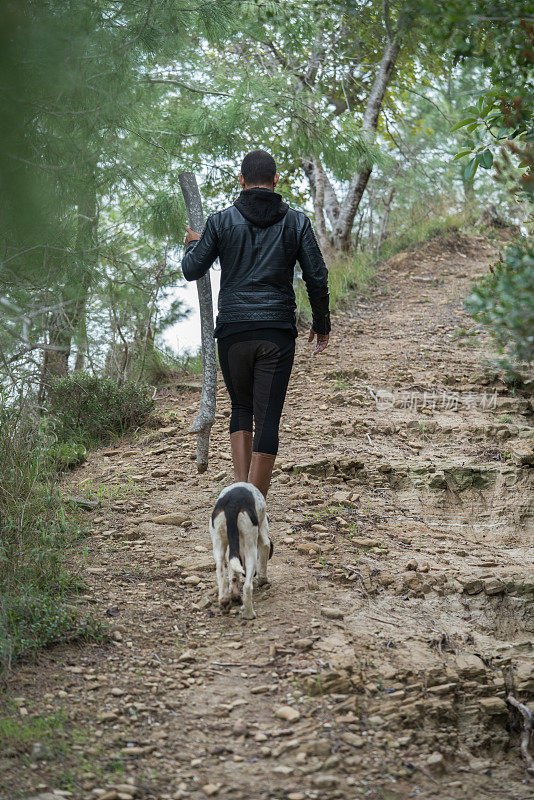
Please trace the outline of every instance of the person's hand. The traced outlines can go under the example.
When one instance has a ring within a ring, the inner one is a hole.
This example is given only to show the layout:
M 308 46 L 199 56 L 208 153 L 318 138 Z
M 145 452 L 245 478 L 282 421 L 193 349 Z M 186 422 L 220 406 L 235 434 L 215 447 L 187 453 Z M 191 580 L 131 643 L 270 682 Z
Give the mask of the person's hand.
M 328 344 L 329 338 L 329 334 L 316 334 L 312 327 L 309 334 L 308 342 L 312 342 L 315 336 L 317 336 L 317 343 L 315 348 L 313 351 L 313 356 L 324 351 Z
M 196 241 L 200 239 L 201 235 L 194 231 L 189 227 L 186 227 L 186 231 L 187 231 L 185 239 L 185 246 L 186 246 L 192 241 Z

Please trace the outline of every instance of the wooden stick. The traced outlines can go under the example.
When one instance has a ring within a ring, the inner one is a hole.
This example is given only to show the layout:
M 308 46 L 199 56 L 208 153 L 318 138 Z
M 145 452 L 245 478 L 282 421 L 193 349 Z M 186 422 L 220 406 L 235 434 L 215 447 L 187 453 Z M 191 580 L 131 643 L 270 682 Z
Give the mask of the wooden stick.
M 197 439 L 197 469 L 199 473 L 205 472 L 208 464 L 210 431 L 215 419 L 217 371 L 215 348 L 213 317 L 213 306 L 210 275 L 209 271 L 196 282 L 199 300 L 203 365 L 202 387 L 200 405 L 198 412 L 189 432 L 198 434 Z M 190 227 L 197 232 L 201 232 L 204 226 L 204 217 L 201 198 L 195 175 L 191 172 L 183 172 L 178 177 L 187 210 Z
M 516 709 L 523 716 L 523 730 L 521 736 L 520 750 L 524 761 L 525 759 L 527 773 L 534 776 L 534 759 L 529 750 L 530 739 L 531 735 L 534 730 L 534 720 L 532 712 L 523 704 L 518 701 L 510 694 L 505 700 Z

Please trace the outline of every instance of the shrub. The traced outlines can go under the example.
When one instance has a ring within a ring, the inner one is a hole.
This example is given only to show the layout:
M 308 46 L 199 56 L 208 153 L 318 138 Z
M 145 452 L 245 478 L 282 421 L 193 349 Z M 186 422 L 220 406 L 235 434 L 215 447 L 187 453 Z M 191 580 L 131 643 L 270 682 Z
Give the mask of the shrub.
M 105 443 L 115 436 L 123 434 L 128 428 L 140 425 L 146 420 L 154 406 L 154 401 L 149 397 L 149 388 L 131 383 L 119 384 L 115 380 L 99 378 L 85 373 L 76 373 L 71 376 L 53 381 L 51 385 L 48 400 L 48 409 L 54 421 L 55 433 L 59 443 L 69 443 L 76 450 L 76 443 L 90 447 Z
M 534 246 L 517 244 L 508 247 L 498 263 L 491 267 L 490 273 L 486 275 L 475 284 L 472 293 L 466 300 L 466 306 L 474 318 L 488 328 L 496 343 L 500 353 L 504 355 L 502 365 L 513 369 L 510 361 L 534 363 Z
M 177 380 L 183 380 L 185 375 L 202 373 L 202 359 L 201 348 L 197 353 L 193 354 L 187 352 L 176 355 L 167 347 L 163 349 L 154 347 L 147 355 L 143 374 L 148 382 L 152 385 L 167 384 Z
M 62 558 L 64 551 L 80 531 L 72 513 L 68 514 L 62 504 L 57 484 L 57 470 L 51 459 L 48 441 L 32 419 L 12 409 L 0 407 L 0 669 L 5 668 L 15 659 L 33 652 L 38 648 L 79 636 L 86 636 L 98 628 L 90 618 L 79 613 L 68 600 L 79 587 L 77 577 L 63 567 Z

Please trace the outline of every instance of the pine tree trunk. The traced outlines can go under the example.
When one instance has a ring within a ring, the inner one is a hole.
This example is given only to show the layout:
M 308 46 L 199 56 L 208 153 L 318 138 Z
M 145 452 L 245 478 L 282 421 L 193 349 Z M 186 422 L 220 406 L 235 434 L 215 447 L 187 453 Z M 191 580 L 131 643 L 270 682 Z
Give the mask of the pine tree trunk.
M 316 190 L 316 176 L 320 173 L 324 189 L 324 211 L 333 229 L 339 216 L 340 206 L 335 191 L 319 159 L 315 158 L 304 158 L 301 163 L 304 171 L 309 181 L 313 199 L 315 198 Z
M 74 368 L 74 372 L 80 372 L 84 370 L 87 350 L 87 340 L 86 317 L 86 302 L 84 297 L 83 305 L 80 311 L 77 335 L 77 348 Z
M 71 318 L 72 331 L 77 347 L 77 354 L 74 370 L 79 371 L 83 370 L 85 363 L 85 357 L 88 347 L 86 319 L 87 313 L 87 301 L 89 289 L 93 281 L 98 259 L 98 244 L 97 239 L 98 217 L 98 207 L 95 175 L 93 171 L 84 184 L 85 191 L 81 194 L 78 206 L 76 252 L 77 264 L 80 274 L 79 287 Z
M 92 172 L 83 186 L 84 190 L 80 197 L 77 210 L 78 222 L 75 251 L 76 255 L 76 268 L 69 284 L 64 288 L 62 300 L 64 304 L 63 308 L 51 313 L 48 318 L 48 344 L 44 351 L 39 394 L 42 400 L 47 391 L 50 379 L 54 377 L 65 377 L 68 373 L 68 362 L 72 347 L 73 338 L 77 340 L 78 348 L 75 367 L 76 372 L 83 369 L 87 347 L 86 320 L 86 305 L 88 291 L 92 281 L 97 258 L 96 241 L 97 215 L 98 215 L 95 176 Z
M 342 203 L 339 202 L 334 189 L 320 162 L 315 158 L 307 157 L 302 159 L 301 164 L 309 182 L 315 208 L 317 235 L 322 248 L 326 237 L 329 249 L 341 253 L 348 253 L 352 248 L 352 229 L 357 212 L 372 171 L 372 167 L 366 167 L 352 177 L 347 193 Z M 390 81 L 400 49 L 400 30 L 393 36 L 389 37 L 365 107 L 362 129 L 370 138 L 374 138 L 386 90 Z M 333 231 L 329 235 L 324 224 L 325 212 Z
M 60 308 L 50 313 L 47 326 L 48 336 L 48 341 L 43 353 L 38 397 L 41 404 L 49 390 L 51 381 L 56 378 L 65 378 L 68 373 L 68 363 L 71 347 L 71 330 L 65 315 L 64 310 Z
M 379 251 L 381 247 L 387 232 L 387 230 L 392 202 L 395 194 L 395 188 L 392 188 L 389 197 L 385 204 L 384 212 L 381 218 L 380 222 L 377 246 L 377 251 Z
M 209 270 L 197 283 L 200 312 L 203 365 L 202 391 L 199 411 L 190 429 L 190 433 L 197 433 L 197 469 L 199 473 L 206 471 L 208 463 L 210 431 L 215 419 L 217 370 L 215 347 L 213 317 L 213 305 Z M 204 226 L 204 218 L 201 198 L 195 175 L 190 172 L 183 172 L 178 177 L 188 214 L 190 227 L 194 230 L 200 232 Z
M 377 129 L 379 117 L 385 93 L 392 75 L 400 49 L 400 44 L 398 36 L 387 42 L 365 109 L 362 130 L 370 134 L 375 134 Z M 343 201 L 334 231 L 334 238 L 337 248 L 345 252 L 350 251 L 352 226 L 359 206 L 373 168 L 368 167 L 353 176 L 346 196 Z

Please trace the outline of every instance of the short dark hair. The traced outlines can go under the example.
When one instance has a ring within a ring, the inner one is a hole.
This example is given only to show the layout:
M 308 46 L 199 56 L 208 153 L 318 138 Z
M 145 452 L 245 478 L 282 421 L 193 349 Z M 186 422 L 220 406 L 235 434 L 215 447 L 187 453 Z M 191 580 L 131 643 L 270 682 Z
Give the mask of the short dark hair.
M 244 158 L 241 165 L 241 173 L 247 185 L 270 184 L 274 182 L 274 178 L 276 174 L 276 163 L 273 157 L 266 151 L 260 149 L 249 152 Z

